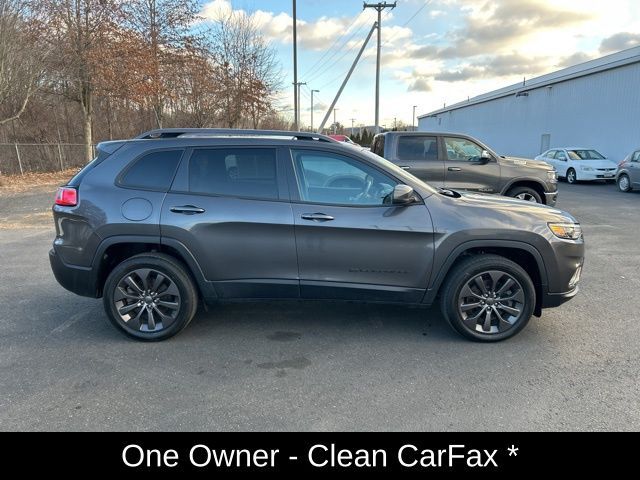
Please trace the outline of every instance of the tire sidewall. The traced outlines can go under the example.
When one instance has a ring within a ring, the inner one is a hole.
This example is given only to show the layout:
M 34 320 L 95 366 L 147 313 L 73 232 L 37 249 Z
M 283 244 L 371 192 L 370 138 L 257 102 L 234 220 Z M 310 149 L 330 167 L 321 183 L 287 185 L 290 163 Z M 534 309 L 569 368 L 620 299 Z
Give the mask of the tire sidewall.
M 533 189 L 528 187 L 516 187 L 509 191 L 509 196 L 513 198 L 522 193 L 528 193 L 535 197 L 536 199 L 536 203 L 539 204 L 544 204 L 541 197 L 539 193 Z
M 127 335 L 138 340 L 149 341 L 158 341 L 167 339 L 178 333 L 187 326 L 195 312 L 193 301 L 197 307 L 197 299 L 193 297 L 194 289 L 189 278 L 182 268 L 164 260 L 151 257 L 142 257 L 127 260 L 115 267 L 108 277 L 104 287 L 103 298 L 104 307 L 110 321 L 121 331 Z M 120 318 L 113 300 L 113 295 L 120 280 L 128 273 L 141 268 L 149 268 L 157 270 L 174 282 L 180 294 L 181 300 L 180 310 L 175 321 L 168 328 L 155 332 L 143 332 L 129 328 Z
M 630 185 L 630 178 L 625 174 L 621 174 L 618 178 L 616 184 L 617 182 L 618 189 L 622 192 L 628 192 L 631 190 Z M 627 188 L 625 189 L 623 189 L 620 183 L 620 181 L 624 176 L 627 180 Z
M 450 294 L 445 300 L 445 316 L 453 328 L 464 336 L 477 341 L 488 342 L 496 342 L 512 337 L 522 330 L 528 323 L 533 313 L 536 301 L 535 288 L 530 278 L 523 269 L 511 261 L 505 259 L 497 264 L 490 261 L 474 265 L 471 269 L 455 272 L 451 279 L 456 285 L 448 290 Z M 467 282 L 480 273 L 488 270 L 502 271 L 516 278 L 524 290 L 526 300 L 523 315 L 516 325 L 504 332 L 493 334 L 485 334 L 471 330 L 465 326 L 458 312 L 458 296 Z
M 566 177 L 567 183 L 572 184 L 578 183 L 577 182 L 577 174 L 575 169 L 571 168 L 567 171 Z M 571 178 L 571 172 L 573 172 L 573 176 L 574 180 L 573 181 L 569 178 Z

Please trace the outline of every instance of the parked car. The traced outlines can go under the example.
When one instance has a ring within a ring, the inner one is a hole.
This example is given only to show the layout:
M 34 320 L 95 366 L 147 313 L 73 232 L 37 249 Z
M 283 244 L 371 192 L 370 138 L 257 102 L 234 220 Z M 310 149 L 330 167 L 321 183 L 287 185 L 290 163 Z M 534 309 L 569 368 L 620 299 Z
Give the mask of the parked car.
M 425 305 L 439 301 L 446 320 L 462 335 L 481 342 L 507 339 L 523 329 L 532 315 L 540 316 L 543 308 L 558 306 L 576 295 L 583 262 L 584 244 L 579 223 L 570 214 L 548 207 L 495 196 L 457 193 L 432 187 L 375 154 L 351 149 L 327 137 L 311 133 L 200 129 L 168 129 L 147 132 L 136 139 L 99 143 L 98 157 L 58 190 L 53 211 L 56 236 L 49 256 L 54 275 L 62 286 L 82 296 L 101 297 L 108 317 L 118 329 L 139 340 L 163 340 L 181 331 L 193 318 L 200 299 L 209 304 L 230 299 L 291 298 L 370 301 Z
M 640 148 L 627 156 L 618 166 L 616 174 L 616 182 L 620 190 L 624 192 L 629 192 L 636 188 L 640 188 Z
M 337 134 L 330 134 L 329 137 L 339 142 L 344 142 L 348 144 L 356 145 L 351 138 L 345 135 Z
M 531 202 L 554 206 L 557 200 L 557 177 L 553 167 L 544 162 L 528 159 L 500 156 L 478 140 L 466 135 L 449 133 L 407 132 L 385 132 L 375 136 L 371 148 L 372 152 L 392 162 L 433 186 L 456 190 L 464 190 L 485 193 L 495 193 Z
M 584 148 L 556 148 L 547 151 L 535 158 L 544 161 L 554 166 L 558 173 L 558 177 L 565 178 L 569 184 L 574 184 L 578 181 L 609 180 L 614 181 L 617 165 L 594 149 Z

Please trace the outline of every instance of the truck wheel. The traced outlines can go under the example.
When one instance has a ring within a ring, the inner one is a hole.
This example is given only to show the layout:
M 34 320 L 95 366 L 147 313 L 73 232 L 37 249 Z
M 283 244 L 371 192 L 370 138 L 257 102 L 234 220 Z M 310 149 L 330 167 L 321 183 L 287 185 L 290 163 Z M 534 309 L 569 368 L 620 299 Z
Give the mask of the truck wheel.
M 441 295 L 441 310 L 450 325 L 460 334 L 470 339 L 485 342 L 499 341 L 512 337 L 525 327 L 533 312 L 536 301 L 535 289 L 531 279 L 519 264 L 500 256 L 489 254 L 466 257 L 458 263 L 447 277 Z
M 183 265 L 171 256 L 158 253 L 145 253 L 130 258 L 117 265 L 109 275 L 105 283 L 103 301 L 105 310 L 111 322 L 128 336 L 145 341 L 157 341 L 166 339 L 176 334 L 186 327 L 196 313 L 198 302 L 197 290 L 190 276 Z
M 507 192 L 507 196 L 527 201 L 534 203 L 543 203 L 542 199 L 540 195 L 537 191 L 532 188 L 524 186 L 519 186 L 511 189 Z

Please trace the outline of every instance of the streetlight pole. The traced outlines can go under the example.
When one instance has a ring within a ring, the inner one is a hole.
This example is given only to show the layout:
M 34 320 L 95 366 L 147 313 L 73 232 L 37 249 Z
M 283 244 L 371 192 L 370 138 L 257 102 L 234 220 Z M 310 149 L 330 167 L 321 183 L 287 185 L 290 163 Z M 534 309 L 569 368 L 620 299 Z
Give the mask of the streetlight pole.
M 313 100 L 314 92 L 319 93 L 319 90 L 313 89 L 311 91 L 311 132 L 315 131 L 314 130 L 313 111 L 314 113 L 314 102 Z
M 336 114 L 337 108 L 334 108 L 333 111 L 333 117 L 334 135 L 338 132 L 337 131 Z
M 294 130 L 297 131 L 299 122 L 298 113 L 299 100 L 298 99 L 298 88 L 297 65 L 297 17 L 296 0 L 293 0 L 292 10 L 293 22 L 293 58 L 294 80 L 293 84 L 294 86 Z
M 417 105 L 414 105 L 413 108 L 412 125 L 412 130 L 415 131 L 415 118 Z

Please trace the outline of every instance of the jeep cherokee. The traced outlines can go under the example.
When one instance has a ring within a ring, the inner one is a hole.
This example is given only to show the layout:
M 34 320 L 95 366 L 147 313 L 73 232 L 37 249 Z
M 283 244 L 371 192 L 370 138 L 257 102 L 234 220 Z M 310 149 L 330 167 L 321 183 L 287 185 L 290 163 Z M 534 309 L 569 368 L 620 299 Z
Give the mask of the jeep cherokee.
M 478 341 L 498 341 L 513 336 L 546 307 L 556 307 L 577 294 L 583 258 L 584 245 L 580 226 L 571 215 L 556 209 L 519 200 L 433 188 L 402 169 L 372 153 L 349 148 L 325 136 L 310 133 L 208 129 L 164 129 L 145 133 L 135 139 L 100 143 L 96 158 L 58 190 L 53 208 L 56 234 L 49 260 L 60 285 L 77 294 L 102 299 L 109 320 L 124 333 L 141 340 L 163 340 L 179 332 L 192 320 L 201 299 L 207 304 L 229 299 L 286 298 L 375 301 L 427 305 L 439 301 L 444 317 L 460 334 Z

